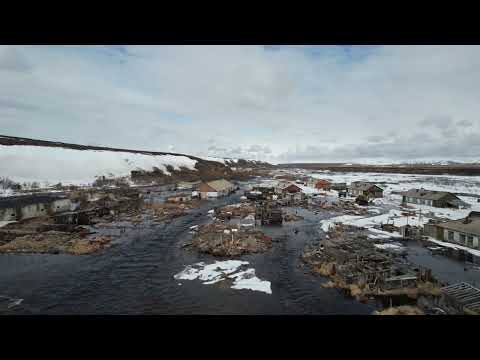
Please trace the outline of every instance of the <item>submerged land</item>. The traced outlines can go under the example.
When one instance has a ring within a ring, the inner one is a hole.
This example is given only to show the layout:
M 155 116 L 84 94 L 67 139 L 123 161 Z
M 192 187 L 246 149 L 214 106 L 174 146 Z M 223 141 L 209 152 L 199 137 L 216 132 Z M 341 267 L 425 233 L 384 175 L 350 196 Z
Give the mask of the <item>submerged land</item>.
M 68 152 L 72 168 L 66 166 L 54 174 L 42 172 L 26 179 L 12 169 L 1 181 L 0 218 L 0 286 L 9 292 L 1 295 L 8 300 L 4 313 L 59 313 L 71 311 L 82 313 L 317 313 L 404 314 L 474 314 L 478 312 L 476 290 L 480 282 L 480 246 L 477 234 L 461 242 L 437 237 L 434 229 L 449 221 L 473 217 L 480 208 L 480 179 L 474 167 L 436 166 L 401 167 L 293 164 L 276 166 L 242 159 L 202 159 L 186 155 L 93 147 L 8 137 L 0 140 L 2 153 L 56 159 Z M 451 193 L 458 201 L 453 206 L 437 207 L 424 203 L 404 203 L 402 194 L 412 188 Z M 112 280 L 137 294 L 130 299 L 121 298 L 110 285 Z M 99 157 L 108 160 L 108 168 L 96 161 L 75 181 L 81 159 L 89 164 Z M 377 187 L 375 195 L 354 193 L 354 183 L 363 183 L 362 188 Z M 34 287 L 42 296 L 29 295 Z M 23 281 L 16 283 L 14 278 L 21 273 Z M 60 300 L 52 297 L 54 292 L 59 292 Z M 70 294 L 83 293 L 76 298 Z

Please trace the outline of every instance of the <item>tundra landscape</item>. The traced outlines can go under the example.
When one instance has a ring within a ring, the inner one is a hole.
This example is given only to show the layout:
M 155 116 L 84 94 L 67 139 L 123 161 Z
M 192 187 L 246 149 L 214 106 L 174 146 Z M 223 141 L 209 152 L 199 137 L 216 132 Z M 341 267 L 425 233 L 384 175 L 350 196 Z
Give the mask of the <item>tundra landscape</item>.
M 0 46 L 0 279 L 0 315 L 74 314 L 183 315 L 187 314 L 264 315 L 480 315 L 480 153 L 476 115 L 479 101 L 464 89 L 478 86 L 470 70 L 480 56 L 479 46 L 436 46 L 234 46 Z M 54 69 L 65 76 L 53 78 L 49 75 Z

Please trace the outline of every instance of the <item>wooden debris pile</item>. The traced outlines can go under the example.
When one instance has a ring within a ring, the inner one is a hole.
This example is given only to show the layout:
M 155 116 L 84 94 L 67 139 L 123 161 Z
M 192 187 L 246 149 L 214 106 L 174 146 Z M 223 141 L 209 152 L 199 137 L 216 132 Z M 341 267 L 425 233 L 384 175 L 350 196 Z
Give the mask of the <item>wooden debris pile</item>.
M 272 239 L 256 229 L 248 228 L 239 228 L 218 223 L 214 223 L 198 227 L 197 231 L 192 241 L 192 246 L 202 252 L 211 254 L 217 256 L 237 256 L 246 253 L 252 253 L 263 252 L 272 247 Z
M 366 231 L 352 226 L 344 225 L 339 225 L 328 233 L 328 237 L 320 241 L 319 245 L 304 249 L 303 260 L 312 266 L 313 271 L 330 279 L 330 282 L 323 286 L 334 287 L 346 290 L 359 301 L 363 301 L 372 296 L 395 296 L 405 295 L 415 298 L 422 295 L 427 296 L 439 296 L 439 291 L 429 269 L 416 268 L 406 262 L 400 255 L 393 253 L 387 253 L 377 250 L 372 242 L 368 240 Z

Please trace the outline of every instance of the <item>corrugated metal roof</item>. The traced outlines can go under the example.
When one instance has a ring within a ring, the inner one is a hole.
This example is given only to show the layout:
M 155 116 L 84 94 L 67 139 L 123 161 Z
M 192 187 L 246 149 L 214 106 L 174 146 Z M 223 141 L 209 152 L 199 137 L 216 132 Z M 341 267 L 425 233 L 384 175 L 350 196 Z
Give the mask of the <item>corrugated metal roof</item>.
M 437 224 L 439 227 L 455 231 L 461 232 L 478 236 L 480 236 L 480 218 L 475 216 L 473 217 L 468 217 L 464 219 L 454 220 L 449 221 Z
M 231 189 L 235 186 L 233 184 L 228 181 L 224 179 L 220 179 L 218 180 L 210 181 L 206 183 L 206 184 L 214 189 L 214 190 L 219 191 L 226 191 Z
M 350 189 L 365 191 L 371 190 L 374 186 L 378 191 L 383 191 L 383 189 L 382 189 L 376 185 L 371 183 L 359 182 L 352 182 L 350 186 Z
M 439 191 L 434 191 L 423 189 L 411 189 L 401 195 L 403 195 L 408 197 L 424 199 L 433 200 L 440 200 L 445 197 L 447 196 L 451 196 L 458 199 L 455 195 L 449 192 Z

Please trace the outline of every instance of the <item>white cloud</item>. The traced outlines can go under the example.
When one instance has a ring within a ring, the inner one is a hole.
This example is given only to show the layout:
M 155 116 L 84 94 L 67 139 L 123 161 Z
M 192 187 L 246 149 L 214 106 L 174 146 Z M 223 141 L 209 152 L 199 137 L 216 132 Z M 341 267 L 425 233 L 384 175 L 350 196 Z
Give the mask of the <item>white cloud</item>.
M 480 74 L 477 70 L 480 53 L 479 46 L 398 46 L 341 48 L 335 47 L 277 47 L 273 51 L 260 46 L 160 46 L 94 47 L 0 46 L 0 127 L 5 134 L 76 142 L 168 151 L 173 145 L 176 152 L 234 157 L 250 157 L 274 161 L 330 161 L 342 158 L 386 157 L 396 159 L 426 156 L 480 158 L 480 150 L 473 139 L 480 131 L 477 116 L 479 112 Z

